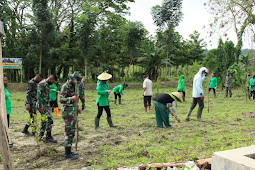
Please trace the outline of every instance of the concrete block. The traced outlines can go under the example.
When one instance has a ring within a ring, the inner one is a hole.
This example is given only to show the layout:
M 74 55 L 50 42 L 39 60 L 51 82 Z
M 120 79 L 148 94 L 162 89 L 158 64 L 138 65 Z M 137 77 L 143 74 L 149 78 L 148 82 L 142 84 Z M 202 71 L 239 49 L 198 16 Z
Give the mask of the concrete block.
M 212 159 L 212 170 L 255 170 L 255 145 L 252 145 L 254 146 L 240 148 L 231 150 L 217 152 L 213 154 Z

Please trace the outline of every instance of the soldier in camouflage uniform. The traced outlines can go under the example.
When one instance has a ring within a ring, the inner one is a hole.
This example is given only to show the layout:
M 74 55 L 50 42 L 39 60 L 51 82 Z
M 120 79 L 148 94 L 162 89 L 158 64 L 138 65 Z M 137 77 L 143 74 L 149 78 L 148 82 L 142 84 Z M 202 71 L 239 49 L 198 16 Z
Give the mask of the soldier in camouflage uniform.
M 60 103 L 63 104 L 62 111 L 62 116 L 64 120 L 65 126 L 65 136 L 64 140 L 65 148 L 65 158 L 70 159 L 77 159 L 78 157 L 78 153 L 72 152 L 71 153 L 72 141 L 75 135 L 75 126 L 76 122 L 75 115 L 76 114 L 75 109 L 75 102 L 78 102 L 79 98 L 76 94 L 75 96 L 75 86 L 77 82 L 77 81 L 73 74 L 68 74 L 69 78 L 65 84 L 62 87 L 60 94 Z M 81 111 L 82 110 L 78 109 L 78 112 L 81 113 Z
M 83 80 L 79 72 L 75 71 L 73 74 L 73 75 L 76 79 L 77 81 L 78 91 L 78 95 L 80 100 L 82 104 L 82 110 L 84 110 L 85 106 L 85 96 L 84 91 L 85 83 L 84 78 Z
M 40 139 L 39 139 L 40 141 L 51 142 L 55 143 L 58 141 L 52 137 L 51 133 L 53 122 L 52 116 L 51 116 L 50 112 L 51 109 L 49 99 L 49 95 L 50 85 L 56 82 L 57 78 L 57 76 L 55 75 L 51 75 L 46 79 L 42 80 L 38 85 L 37 94 L 38 101 L 37 99 L 37 108 L 41 114 L 41 120 L 40 135 L 39 133 Z M 46 129 L 47 133 L 45 140 L 44 138 L 43 140 L 44 133 Z
M 38 74 L 28 82 L 27 86 L 26 103 L 25 101 L 26 110 L 29 111 L 29 119 L 27 123 L 22 131 L 22 133 L 26 134 L 27 135 L 34 136 L 36 132 L 35 120 L 36 112 L 37 93 L 37 84 L 43 79 L 43 75 L 42 74 Z M 30 133 L 29 134 L 28 129 L 31 125 L 32 129 L 32 133 Z
M 225 81 L 226 95 L 227 98 L 228 96 L 228 92 L 229 94 L 229 96 L 232 97 L 232 90 L 231 92 L 232 84 L 232 77 L 228 71 L 226 77 Z

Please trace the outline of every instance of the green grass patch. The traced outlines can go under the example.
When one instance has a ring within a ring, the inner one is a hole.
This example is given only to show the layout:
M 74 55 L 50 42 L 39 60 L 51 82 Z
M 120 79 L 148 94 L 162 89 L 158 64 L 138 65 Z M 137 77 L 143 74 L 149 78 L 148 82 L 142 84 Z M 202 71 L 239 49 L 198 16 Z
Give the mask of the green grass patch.
M 97 113 L 97 107 L 95 103 L 97 95 L 95 90 L 86 90 L 86 109 L 79 117 L 80 141 L 79 139 L 78 149 L 81 159 L 70 161 L 64 159 L 64 126 L 63 119 L 52 114 L 54 119 L 53 136 L 58 139 L 58 144 L 42 144 L 42 153 L 44 153 L 40 158 L 36 158 L 37 149 L 35 141 L 33 137 L 27 137 L 21 133 L 29 115 L 24 106 L 26 92 L 17 92 L 11 93 L 12 109 L 10 131 L 10 140 L 14 142 L 14 146 L 11 150 L 15 167 L 17 169 L 33 168 L 37 167 L 54 169 L 67 167 L 71 169 L 80 168 L 90 165 L 96 169 L 113 169 L 117 167 L 128 166 L 132 166 L 149 162 L 162 162 L 185 161 L 211 157 L 214 152 L 247 146 L 254 145 L 255 134 L 254 119 L 249 119 L 246 114 L 254 111 L 254 101 L 246 101 L 242 90 L 234 89 L 232 98 L 224 98 L 225 92 L 217 89 L 217 98 L 213 98 L 213 93 L 210 94 L 210 113 L 207 112 L 207 94 L 205 101 L 205 107 L 202 117 L 206 122 L 204 123 L 195 121 L 197 106 L 192 113 L 190 122 L 184 121 L 192 100 L 191 93 L 191 88 L 186 88 L 187 103 L 178 103 L 177 113 L 182 123 L 179 123 L 170 115 L 170 122 L 173 127 L 172 129 L 158 129 L 156 125 L 154 107 L 150 113 L 144 113 L 142 90 L 136 90 L 124 89 L 123 105 L 117 105 L 113 104 L 114 98 L 113 94 L 109 97 L 113 123 L 119 126 L 115 129 L 111 128 L 107 124 L 105 111 L 100 120 L 101 129 L 97 131 L 94 128 L 94 119 Z M 176 90 L 175 88 L 160 88 L 160 93 L 169 93 Z M 42 164 L 39 162 L 47 162 L 47 164 Z

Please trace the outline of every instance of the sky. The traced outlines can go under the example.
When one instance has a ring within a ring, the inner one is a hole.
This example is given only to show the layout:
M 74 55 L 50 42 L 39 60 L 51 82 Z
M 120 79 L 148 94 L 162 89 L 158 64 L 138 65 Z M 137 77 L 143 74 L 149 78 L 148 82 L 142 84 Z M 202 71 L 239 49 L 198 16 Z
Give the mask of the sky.
M 220 36 L 222 36 L 224 41 L 228 38 L 236 44 L 237 40 L 233 31 L 228 33 L 228 37 L 225 37 L 223 35 L 217 34 L 212 37 L 208 36 L 209 25 L 213 20 L 213 16 L 209 14 L 206 10 L 204 6 L 205 0 L 183 0 L 182 11 L 184 15 L 182 20 L 176 30 L 183 36 L 185 40 L 189 39 L 189 35 L 193 33 L 195 30 L 199 32 L 201 36 L 205 41 L 208 49 L 217 48 L 218 41 Z M 135 3 L 129 3 L 131 15 L 126 17 L 129 21 L 141 21 L 149 32 L 154 35 L 156 31 L 157 27 L 153 24 L 153 20 L 151 14 L 151 8 L 156 5 L 161 5 L 163 1 L 161 0 L 136 0 Z

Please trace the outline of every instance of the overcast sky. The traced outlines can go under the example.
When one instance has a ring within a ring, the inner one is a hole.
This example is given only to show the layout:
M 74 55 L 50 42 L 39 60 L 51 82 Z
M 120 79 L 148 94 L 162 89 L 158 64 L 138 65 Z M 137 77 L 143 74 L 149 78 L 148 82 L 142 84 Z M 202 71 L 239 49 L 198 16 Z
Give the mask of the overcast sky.
M 218 42 L 219 36 L 223 36 L 219 34 L 218 34 L 212 37 L 208 37 L 208 31 L 209 23 L 213 20 L 213 16 L 210 15 L 206 10 L 203 4 L 207 1 L 205 0 L 183 0 L 183 6 L 182 10 L 184 14 L 183 19 L 180 23 L 180 25 L 175 29 L 185 38 L 183 39 L 188 39 L 190 34 L 194 32 L 196 30 L 201 34 L 201 38 L 203 38 L 207 44 L 207 48 L 209 49 L 216 48 Z M 150 11 L 151 13 L 151 8 L 156 5 L 161 5 L 163 1 L 161 0 L 136 0 L 136 2 L 134 3 L 129 3 L 131 15 L 126 17 L 128 19 L 132 21 L 141 21 L 144 25 L 147 30 L 152 34 L 155 34 L 157 28 L 156 27 L 153 23 L 152 17 Z M 236 38 L 233 32 L 229 32 L 227 38 L 231 39 L 236 45 Z M 227 39 L 224 36 L 223 39 Z

